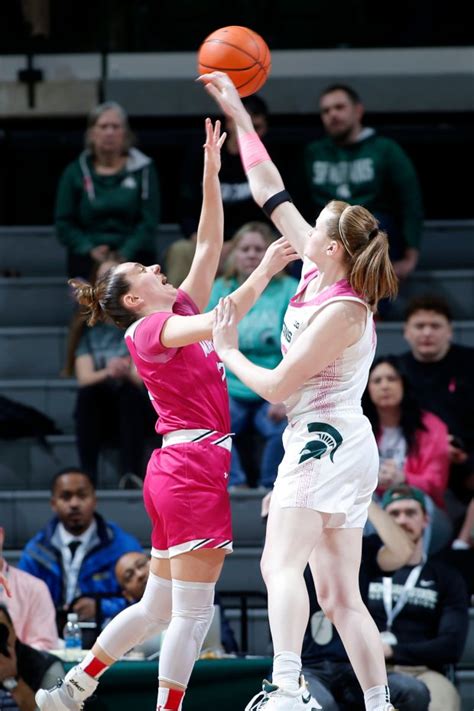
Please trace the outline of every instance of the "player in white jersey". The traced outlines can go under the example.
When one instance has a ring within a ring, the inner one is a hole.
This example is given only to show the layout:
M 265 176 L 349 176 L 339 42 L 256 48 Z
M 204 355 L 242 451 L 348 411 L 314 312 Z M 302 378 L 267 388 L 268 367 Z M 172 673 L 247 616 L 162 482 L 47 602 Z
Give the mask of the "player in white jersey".
M 303 572 L 310 561 L 321 608 L 338 629 L 364 693 L 366 711 L 388 711 L 393 708 L 390 701 L 381 636 L 361 599 L 358 582 L 363 528 L 371 495 L 377 483 L 378 455 L 370 425 L 362 413 L 361 401 L 375 349 L 373 314 L 380 298 L 395 296 L 397 283 L 388 255 L 388 241 L 373 215 L 362 207 L 336 201 L 327 204 L 312 228 L 294 207 L 277 170 L 255 132 L 233 84 L 226 75 L 218 72 L 200 77 L 208 91 L 237 126 L 241 156 L 254 198 L 304 260 L 302 280 L 286 314 L 282 337 L 284 359 L 271 371 L 254 365 L 239 352 L 234 310 L 231 299 L 222 300 L 215 317 L 214 342 L 220 358 L 245 384 L 270 402 L 286 402 L 289 423 L 284 435 L 285 454 L 278 473 L 270 509 L 261 568 L 268 591 L 269 618 L 274 650 L 273 678 L 248 705 L 246 710 L 292 711 L 322 708 L 307 692 L 301 674 L 301 645 L 310 612 Z

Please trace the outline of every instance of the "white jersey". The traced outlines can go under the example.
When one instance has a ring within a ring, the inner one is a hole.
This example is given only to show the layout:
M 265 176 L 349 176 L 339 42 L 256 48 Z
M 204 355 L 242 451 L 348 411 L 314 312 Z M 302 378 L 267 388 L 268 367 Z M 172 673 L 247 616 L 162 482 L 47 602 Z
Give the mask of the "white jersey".
M 369 370 L 375 354 L 376 338 L 373 316 L 366 304 L 352 289 L 346 279 L 341 280 L 309 300 L 301 302 L 300 295 L 317 273 L 317 269 L 313 268 L 302 277 L 297 292 L 290 302 L 285 315 L 281 338 L 281 345 L 283 356 L 291 349 L 314 319 L 318 312 L 329 304 L 339 301 L 353 301 L 363 304 L 367 309 L 366 327 L 362 336 L 357 343 L 345 349 L 342 355 L 320 372 L 308 380 L 285 401 L 289 422 L 297 419 L 317 416 L 329 420 L 340 414 L 361 414 L 361 397 L 367 385 Z
M 375 353 L 376 337 L 372 312 L 344 278 L 311 299 L 301 301 L 301 294 L 318 273 L 313 264 L 311 269 L 302 276 L 296 295 L 291 300 L 286 313 L 282 333 L 282 351 L 284 357 L 320 311 L 330 303 L 349 300 L 364 304 L 367 310 L 366 325 L 361 338 L 324 369 L 304 383 L 286 402 L 288 425 L 283 436 L 285 455 L 280 465 L 275 485 L 275 495 L 280 507 L 305 507 L 330 514 L 328 525 L 332 527 L 364 527 L 368 507 L 378 479 L 378 451 L 370 423 L 362 412 L 361 398 L 367 384 L 369 371 Z

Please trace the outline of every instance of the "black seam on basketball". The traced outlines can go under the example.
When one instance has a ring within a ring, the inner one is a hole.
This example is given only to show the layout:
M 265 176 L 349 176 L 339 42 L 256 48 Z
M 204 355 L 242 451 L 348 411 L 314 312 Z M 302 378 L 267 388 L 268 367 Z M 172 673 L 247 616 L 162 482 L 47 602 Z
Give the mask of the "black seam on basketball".
M 242 27 L 241 29 L 248 35 L 253 42 L 256 47 L 258 56 L 258 60 L 256 61 L 260 61 L 260 47 L 258 43 L 255 39 L 253 32 L 249 31 L 248 28 Z
M 260 63 L 260 59 L 258 59 L 245 50 L 238 46 L 227 41 L 216 39 L 210 40 L 205 40 L 203 44 L 204 45 L 208 43 L 214 43 L 223 44 L 237 50 L 251 58 L 255 63 Z
M 256 74 L 255 74 L 250 78 L 242 84 L 238 85 L 236 85 L 236 87 L 238 90 L 243 88 L 249 84 L 251 82 L 260 74 L 262 70 L 260 69 L 259 69 Z M 265 82 L 262 82 L 262 86 L 263 84 Z
M 200 66 L 209 69 L 216 71 L 220 71 L 228 73 L 239 72 L 243 72 L 248 71 L 252 69 L 256 66 L 257 66 L 257 62 L 253 64 L 248 67 L 240 68 L 218 68 L 214 67 L 211 65 L 207 65 L 200 62 Z M 263 71 L 265 71 L 264 68 Z
M 259 43 L 255 40 L 254 33 L 247 28 L 243 27 L 241 29 L 247 34 L 254 43 L 257 49 L 258 56 L 255 60 L 261 67 L 261 68 L 265 73 L 265 81 L 268 77 L 268 72 L 266 68 L 264 63 L 264 59 L 260 57 L 260 47 Z M 270 56 L 270 51 L 265 41 L 261 37 L 265 49 L 265 53 L 264 57 Z

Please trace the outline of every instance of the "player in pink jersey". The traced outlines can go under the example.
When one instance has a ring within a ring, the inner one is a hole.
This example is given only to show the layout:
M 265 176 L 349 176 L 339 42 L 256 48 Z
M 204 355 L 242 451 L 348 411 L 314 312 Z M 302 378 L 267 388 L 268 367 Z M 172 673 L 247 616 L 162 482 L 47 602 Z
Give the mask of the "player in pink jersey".
M 231 299 L 225 299 L 217 308 L 214 335 L 216 349 L 223 362 L 249 387 L 270 402 L 285 402 L 289 424 L 283 436 L 285 455 L 280 466 L 271 501 L 262 566 L 268 593 L 269 617 L 275 655 L 272 684 L 264 682 L 263 691 L 249 703 L 247 710 L 292 711 L 322 708 L 308 692 L 301 676 L 301 649 L 310 608 L 303 573 L 310 561 L 320 606 L 338 629 L 362 688 L 367 711 L 387 711 L 391 708 L 381 637 L 360 596 L 358 580 L 363 526 L 378 473 L 377 447 L 368 422 L 362 413 L 361 400 L 376 346 L 373 318 L 379 299 L 396 295 L 397 282 L 388 254 L 388 241 L 371 212 L 359 206 L 333 200 L 321 212 L 312 228 L 292 204 L 279 173 L 259 139 L 232 82 L 225 74 L 217 72 L 200 77 L 206 88 L 237 126 L 241 156 L 254 198 L 303 258 L 303 275 L 296 295 L 290 300 L 282 332 L 283 361 L 272 371 L 254 365 L 239 352 L 234 309 Z
M 152 557 L 148 581 L 142 599 L 122 612 L 109 623 L 83 661 L 66 674 L 65 682 L 52 690 L 40 690 L 35 697 L 41 711 L 78 711 L 95 689 L 101 674 L 127 651 L 145 639 L 167 628 L 160 655 L 157 709 L 175 711 L 180 708 L 193 666 L 212 619 L 215 584 L 219 576 L 225 556 L 232 548 L 231 516 L 227 485 L 231 445 L 227 391 L 224 366 L 218 359 L 211 340 L 213 313 L 201 313 L 206 307 L 217 268 L 223 239 L 223 214 L 219 180 L 221 138 L 219 121 L 214 127 L 207 118 L 203 186 L 203 201 L 195 255 L 190 272 L 179 290 L 168 284 L 158 265 L 146 266 L 136 263 L 124 263 L 110 270 L 95 286 L 73 281 L 78 301 L 86 308 L 89 325 L 104 316 L 126 330 L 125 338 L 134 363 L 147 388 L 159 418 L 157 428 L 163 435 L 163 446 L 151 455 L 144 486 L 144 502 L 152 523 Z M 273 276 L 297 256 L 286 240 L 280 239 L 270 246 L 261 264 L 233 295 L 240 319 L 248 311 Z

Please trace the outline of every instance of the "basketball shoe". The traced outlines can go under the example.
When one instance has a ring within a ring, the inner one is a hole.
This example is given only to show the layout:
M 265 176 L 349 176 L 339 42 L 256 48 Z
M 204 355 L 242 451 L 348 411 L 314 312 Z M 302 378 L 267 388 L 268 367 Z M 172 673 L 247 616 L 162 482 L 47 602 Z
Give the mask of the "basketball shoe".
M 260 711 L 261 709 L 265 711 L 318 711 L 322 709 L 318 702 L 311 696 L 303 676 L 300 676 L 300 688 L 296 691 L 287 691 L 282 688 L 272 684 L 266 680 L 263 681 L 261 692 L 252 698 L 248 705 L 246 706 L 245 711 Z
M 38 708 L 42 711 L 82 711 L 86 699 L 93 694 L 99 682 L 78 667 L 75 667 L 69 671 L 64 680 L 59 679 L 57 685 L 49 690 L 43 689 L 38 690 L 35 696 L 35 700 Z

